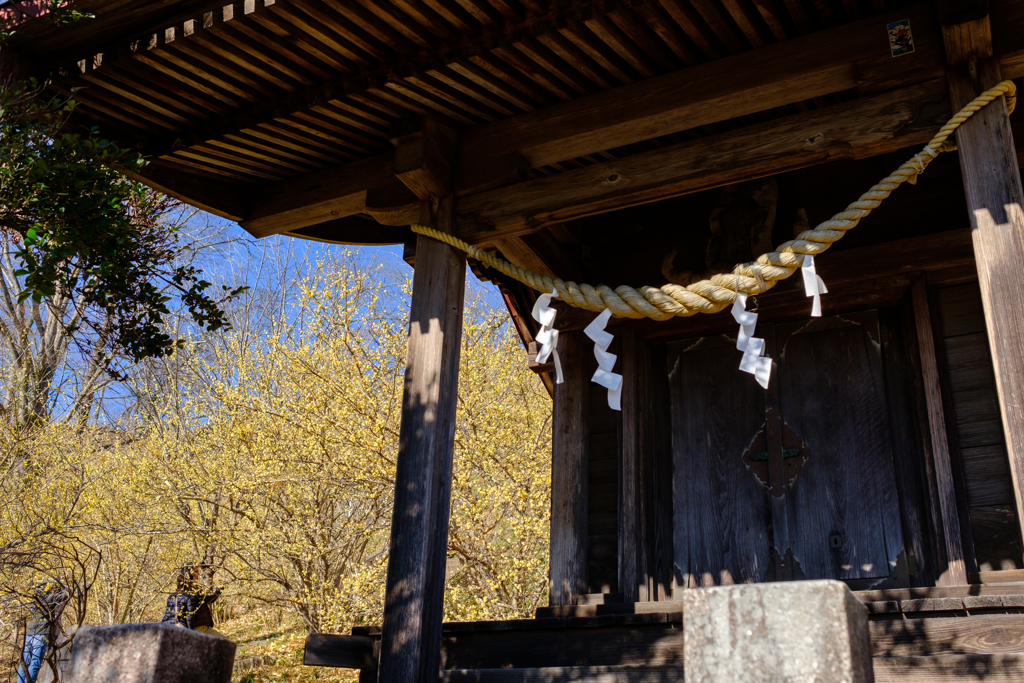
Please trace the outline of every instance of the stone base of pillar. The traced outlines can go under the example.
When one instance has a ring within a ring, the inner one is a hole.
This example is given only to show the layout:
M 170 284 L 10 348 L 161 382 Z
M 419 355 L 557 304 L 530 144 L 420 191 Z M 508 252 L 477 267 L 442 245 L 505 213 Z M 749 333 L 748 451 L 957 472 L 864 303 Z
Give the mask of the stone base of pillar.
M 867 610 L 841 581 L 813 581 L 740 585 L 689 590 L 683 593 L 684 633 L 684 664 L 687 682 L 730 683 L 874 683 Z
M 232 641 L 186 629 L 162 624 L 133 624 L 82 629 L 76 634 L 72 655 L 70 679 L 76 683 L 209 683 L 230 683 L 236 647 Z

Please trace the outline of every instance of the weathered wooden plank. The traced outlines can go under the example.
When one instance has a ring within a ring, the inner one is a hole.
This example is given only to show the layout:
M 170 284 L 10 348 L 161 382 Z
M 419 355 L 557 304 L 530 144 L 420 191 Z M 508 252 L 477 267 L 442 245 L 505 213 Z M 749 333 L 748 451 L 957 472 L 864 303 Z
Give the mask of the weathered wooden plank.
M 376 660 L 374 652 L 378 639 L 366 636 L 338 635 L 312 633 L 307 635 L 304 648 L 303 665 L 310 666 L 361 669 L 376 666 Z
M 734 339 L 723 336 L 678 342 L 668 345 L 668 363 L 672 416 L 673 500 L 675 585 L 679 588 L 766 581 L 771 566 L 768 533 L 770 507 L 768 490 L 744 465 L 743 454 L 763 426 L 765 414 L 763 392 L 750 376 L 736 370 L 739 356 Z
M 913 558 L 914 571 L 910 571 L 910 581 L 913 586 L 933 584 L 931 573 L 936 564 L 933 538 L 929 531 L 926 489 L 926 466 L 917 422 L 919 415 L 915 402 L 914 389 L 915 366 L 910 356 L 904 328 L 906 319 L 904 307 L 895 307 L 879 311 L 882 358 L 889 418 L 896 485 L 907 551 Z
M 433 196 L 443 196 L 450 192 L 458 138 L 458 134 L 453 125 L 435 116 L 421 116 L 398 123 L 392 133 L 392 142 L 396 145 L 394 167 L 394 174 L 421 200 L 427 200 Z
M 970 217 L 982 299 L 1000 406 L 1017 510 L 1024 510 L 1024 318 L 1019 314 L 1024 308 L 1024 271 L 1018 266 L 1024 259 L 1024 195 L 1005 103 L 1001 98 L 979 112 L 957 129 L 956 138 Z M 970 69 L 949 69 L 948 76 L 952 104 L 958 108 L 967 103 L 984 88 L 992 86 L 1001 79 L 999 64 L 991 59 L 970 63 Z M 969 47 L 957 43 L 947 32 L 947 51 L 967 52 Z
M 459 223 L 456 234 L 473 244 L 530 231 L 544 225 L 680 195 L 844 158 L 862 158 L 925 143 L 950 114 L 943 81 L 931 81 L 897 90 L 647 152 L 464 197 L 459 203 Z
M 550 546 L 550 605 L 573 605 L 579 594 L 587 592 L 588 500 L 588 390 L 587 355 L 590 351 L 588 341 L 581 332 L 560 334 L 559 351 L 564 373 L 564 383 L 555 385 L 553 408 L 552 469 L 552 504 Z
M 370 246 L 404 244 L 413 240 L 414 234 L 407 227 L 395 227 L 378 224 L 374 221 L 358 216 L 347 216 L 285 233 L 291 236 L 312 240 L 338 244 L 361 245 Z
M 1012 485 L 1005 446 L 1001 444 L 986 446 L 962 449 L 961 454 L 968 503 L 971 507 L 1012 504 L 1014 499 Z
M 650 415 L 648 377 L 650 370 L 649 351 L 644 341 L 628 331 L 622 338 L 622 371 L 624 385 L 622 391 L 622 441 L 619 473 L 618 576 L 619 588 L 627 602 L 649 600 L 647 557 L 646 496 L 646 478 L 653 475 L 644 468 L 646 450 L 650 448 L 648 441 Z
M 928 655 L 1024 653 L 1024 615 L 1014 614 L 989 614 L 962 618 L 923 618 L 873 621 L 869 624 L 874 657 L 903 657 Z
M 1024 585 L 1016 585 L 1011 583 L 991 584 L 987 582 L 983 584 L 975 584 L 956 586 L 936 586 L 899 589 L 891 589 L 864 591 L 856 591 L 855 594 L 861 601 L 866 603 L 889 600 L 904 601 L 945 598 L 949 597 L 962 598 L 973 596 L 1007 596 L 1016 598 L 1024 594 Z M 1018 576 L 1017 580 L 1022 582 L 1022 577 Z
M 985 681 L 985 683 L 1013 683 L 1024 679 L 1024 654 L 1006 654 L 1002 655 L 958 655 L 878 658 L 874 660 L 875 683 L 962 683 L 966 681 Z
M 143 183 L 156 190 L 218 216 L 236 221 L 241 219 L 249 213 L 250 200 L 243 185 L 203 174 L 185 174 L 169 168 L 158 161 L 144 167 L 141 172 L 122 170 L 128 177 Z
M 767 485 L 770 491 L 773 577 L 775 581 L 793 580 L 794 576 L 793 550 L 788 515 L 786 492 L 787 486 L 787 474 L 783 451 L 783 424 L 781 414 L 779 384 L 776 365 L 776 381 L 770 382 L 765 392 L 765 444 L 767 455 Z M 779 358 L 776 342 L 776 329 L 774 325 L 763 325 L 756 332 L 765 339 L 766 355 L 772 358 Z
M 995 381 L 987 334 L 980 332 L 945 339 L 944 343 L 950 379 L 950 389 L 953 393 L 986 389 L 995 390 Z
M 668 389 L 662 369 L 665 365 L 664 346 L 654 350 L 636 334 L 628 331 L 622 336 L 624 386 L 622 401 L 622 453 L 620 470 L 619 519 L 619 585 L 627 602 L 667 600 L 671 590 L 671 510 L 671 454 L 668 431 Z
M 957 432 L 957 440 L 961 449 L 973 448 L 1001 444 L 1003 440 L 1002 424 L 998 412 L 998 403 L 994 391 L 985 391 L 984 401 L 986 413 L 984 417 L 973 419 L 967 417 L 961 418 L 958 411 Z M 982 409 L 977 405 L 971 405 L 966 414 Z M 954 401 L 961 400 L 958 396 L 953 396 Z M 990 404 L 992 413 L 988 413 L 988 404 Z
M 987 587 L 1005 584 L 1024 584 L 1024 569 L 1009 569 L 1005 570 L 982 570 L 976 576 L 972 576 L 972 583 L 977 583 Z M 1019 585 L 1016 586 L 1019 591 Z
M 393 152 L 372 157 L 276 184 L 253 193 L 252 208 L 239 224 L 256 238 L 301 228 L 361 212 L 366 209 L 367 190 L 388 185 L 393 179 Z
M 476 669 L 525 668 L 549 666 L 645 665 L 650 666 L 681 666 L 683 659 L 683 635 L 678 623 L 663 622 L 659 624 L 621 625 L 594 628 L 524 629 L 512 631 L 468 631 L 446 634 L 442 648 L 441 669 Z
M 940 288 L 937 293 L 938 311 L 941 322 L 941 337 L 952 337 L 986 331 L 980 290 L 975 282 L 948 287 Z
M 419 235 L 410 312 L 410 325 L 396 475 L 395 494 L 382 629 L 380 683 L 434 683 L 438 669 L 449 514 L 465 275 L 465 256 L 447 245 Z M 450 196 L 439 201 L 435 225 L 441 230 L 451 230 L 454 199 Z
M 980 574 L 987 575 L 1003 574 L 1003 570 L 1024 567 L 1024 555 L 1020 538 L 1019 525 L 1015 508 L 1012 504 L 970 508 L 970 515 L 978 565 L 981 570 Z
M 617 665 L 613 666 L 549 667 L 522 669 L 495 669 L 442 671 L 440 679 L 441 683 L 567 683 L 584 680 L 593 683 L 681 683 L 685 680 L 682 666 L 667 668 L 655 668 Z
M 951 454 L 947 437 L 947 425 L 943 402 L 931 315 L 926 284 L 923 279 L 918 279 L 913 286 L 912 291 L 919 355 L 928 420 L 930 442 L 941 521 L 947 568 L 938 578 L 940 585 L 962 585 L 967 583 L 966 567 L 958 511 Z
M 607 399 L 607 389 L 589 381 L 587 388 L 588 472 L 587 514 L 588 518 L 587 589 L 590 593 L 618 592 L 618 522 L 619 500 L 619 464 L 621 457 L 621 412 L 610 410 Z M 596 368 L 596 361 L 590 346 L 584 366 L 585 376 L 590 377 Z M 621 357 L 621 339 L 615 339 L 608 350 Z M 599 471 L 591 470 L 595 465 Z
M 649 502 L 647 506 L 649 591 L 648 596 L 649 601 L 668 601 L 672 599 L 674 568 L 673 520 L 673 492 L 671 430 L 671 408 L 667 359 L 667 348 L 665 344 L 658 344 L 650 347 L 651 363 L 649 388 L 650 412 L 649 428 L 650 432 L 650 452 L 644 467 L 653 474 L 648 478 L 651 485 L 648 490 Z
M 786 491 L 787 515 L 793 558 L 807 578 L 861 579 L 888 578 L 904 550 L 897 497 L 880 353 L 877 317 L 871 312 L 858 316 L 847 316 L 780 325 L 776 328 L 779 394 L 782 419 L 808 448 L 810 455 L 790 489 Z
M 465 134 L 457 186 L 470 186 L 474 179 L 463 174 L 460 169 L 481 164 L 484 159 L 512 151 L 520 152 L 534 168 L 756 112 L 858 87 L 858 62 L 882 58 L 892 61 L 887 44 L 877 37 L 887 21 L 911 17 L 916 42 L 922 45 L 939 38 L 929 7 L 924 3 L 888 14 L 888 19 L 875 17 L 710 62 L 490 124 L 478 126 Z M 941 55 L 928 55 L 922 50 L 901 59 L 900 68 L 913 63 L 918 82 L 943 77 Z
M 442 681 L 447 675 L 462 676 L 490 669 L 527 675 L 529 669 L 574 668 L 580 676 L 581 667 L 609 667 L 636 670 L 640 668 L 667 671 L 681 670 L 683 663 L 683 639 L 678 624 L 664 619 L 663 614 L 661 623 L 650 622 L 643 625 L 611 624 L 596 628 L 552 628 L 542 620 L 517 622 L 512 629 L 493 628 L 501 623 L 460 624 L 463 628 L 446 633 L 442 647 Z M 964 618 L 919 618 L 871 621 L 870 628 L 876 666 L 888 667 L 892 658 L 938 656 L 947 664 L 955 664 L 954 655 L 1000 655 L 1024 653 L 1024 614 L 986 614 Z M 306 665 L 370 669 L 375 638 L 362 636 L 339 636 L 312 634 L 307 638 Z M 964 600 L 956 600 L 962 609 Z

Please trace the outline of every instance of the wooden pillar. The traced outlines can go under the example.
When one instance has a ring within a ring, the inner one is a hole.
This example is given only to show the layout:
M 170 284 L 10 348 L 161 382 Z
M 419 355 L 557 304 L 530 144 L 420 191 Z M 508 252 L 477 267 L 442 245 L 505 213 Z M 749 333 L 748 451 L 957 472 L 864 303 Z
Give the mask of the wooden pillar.
M 550 555 L 550 605 L 574 605 L 577 597 L 587 592 L 588 540 L 588 392 L 590 379 L 588 354 L 592 353 L 593 344 L 580 332 L 561 332 L 558 347 L 564 374 L 564 383 L 555 385 L 553 416 Z
M 622 443 L 619 468 L 618 583 L 625 602 L 650 601 L 652 592 L 647 564 L 647 512 L 646 479 L 651 474 L 645 466 L 645 457 L 649 451 L 650 415 L 648 408 L 648 376 L 650 365 L 649 350 L 644 340 L 628 330 L 622 337 L 622 371 L 624 384 L 622 394 Z
M 1024 195 L 1005 101 L 1001 98 L 988 105 L 957 129 L 956 136 L 987 328 L 1019 521 L 1024 524 L 1024 314 Z M 1002 80 L 998 63 L 993 57 L 988 14 L 980 18 L 942 26 L 949 70 L 947 75 L 954 110 L 958 110 L 981 92 Z M 983 7 L 985 3 L 967 3 Z
M 619 465 L 619 482 L 618 575 L 619 589 L 627 603 L 667 600 L 671 598 L 672 570 L 672 470 L 667 397 L 668 393 L 664 345 L 652 346 L 641 337 L 628 329 L 622 335 L 622 371 L 624 384 L 622 398 L 622 443 Z
M 466 261 L 462 253 L 442 243 L 420 235 L 417 242 L 395 490 L 378 679 L 382 683 L 436 683 L 438 677 L 455 424 Z M 436 228 L 448 231 L 453 227 L 453 198 L 449 195 L 437 204 Z
M 912 297 L 923 391 L 928 424 L 928 442 L 930 446 L 938 509 L 938 518 L 947 568 L 937 577 L 937 585 L 964 585 L 968 584 L 964 544 L 955 486 L 952 455 L 948 439 L 948 427 L 945 416 L 936 348 L 926 284 L 923 276 L 912 285 Z

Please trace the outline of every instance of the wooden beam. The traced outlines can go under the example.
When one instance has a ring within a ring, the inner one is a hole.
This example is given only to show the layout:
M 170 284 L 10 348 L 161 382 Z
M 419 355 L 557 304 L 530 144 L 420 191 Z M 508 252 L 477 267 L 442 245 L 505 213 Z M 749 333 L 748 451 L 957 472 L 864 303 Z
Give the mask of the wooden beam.
M 550 556 L 550 605 L 573 605 L 578 596 L 587 593 L 588 546 L 588 395 L 590 379 L 587 358 L 593 345 L 581 332 L 571 332 L 560 335 L 558 347 L 564 374 L 564 383 L 555 385 L 553 414 Z
M 530 232 L 545 225 L 681 195 L 839 159 L 868 157 L 926 143 L 950 115 L 945 82 L 937 80 L 909 87 L 635 155 L 465 197 L 459 202 L 457 235 L 473 244 Z
M 942 26 L 952 26 L 969 22 L 988 17 L 989 13 L 989 0 L 936 0 L 937 17 Z
M 859 78 L 865 71 L 860 64 L 885 59 L 889 72 L 878 76 L 891 78 L 893 71 L 913 73 L 911 83 L 943 77 L 943 65 L 940 51 L 927 48 L 940 40 L 930 4 L 923 4 L 873 17 L 642 81 L 470 129 L 463 136 L 456 185 L 460 192 L 472 185 L 484 161 L 511 152 L 519 152 L 531 167 L 538 167 L 725 120 L 865 85 Z M 917 51 L 893 61 L 884 35 L 887 22 L 910 18 Z
M 935 475 L 942 527 L 942 534 L 947 565 L 946 569 L 938 578 L 938 585 L 967 585 L 967 570 L 960 525 L 951 453 L 948 441 L 948 427 L 945 416 L 936 349 L 926 285 L 923 278 L 918 278 L 912 286 L 913 304 L 921 369 L 928 422 L 928 432 Z
M 494 240 L 493 244 L 505 258 L 516 265 L 553 277 L 576 280 L 583 277 L 579 263 L 567 254 L 564 244 L 555 237 L 550 230 L 540 230 L 530 234 Z
M 360 669 L 375 667 L 377 658 L 375 651 L 378 647 L 379 639 L 366 636 L 341 635 L 310 633 L 305 640 L 303 665 L 308 666 Z
M 392 143 L 396 145 L 394 168 L 395 175 L 421 200 L 427 200 L 432 196 L 445 196 L 451 191 L 458 138 L 458 132 L 452 124 L 432 115 L 422 115 L 397 123 L 392 132 Z
M 413 240 L 414 235 L 408 227 L 397 227 L 381 225 L 373 220 L 356 216 L 348 216 L 286 233 L 291 236 L 317 241 L 339 244 L 371 246 L 404 244 Z
M 1001 98 L 981 110 L 956 130 L 956 137 L 967 202 L 986 325 L 993 362 L 1003 427 L 1019 521 L 1024 526 L 1024 365 L 1024 272 L 1024 193 L 1005 101 Z M 954 108 L 963 106 L 983 90 L 1002 80 L 999 62 L 982 58 L 968 60 L 963 68 L 951 68 L 948 73 L 950 94 Z M 970 55 L 974 46 L 992 40 L 982 33 L 969 45 L 961 38 L 964 33 L 955 26 L 943 29 L 951 56 Z
M 439 665 L 448 526 L 449 519 L 466 260 L 462 253 L 442 243 L 420 235 L 417 241 L 396 478 L 380 654 L 379 683 L 436 683 Z M 453 224 L 454 197 L 440 199 L 434 224 L 440 230 L 449 231 Z M 421 221 L 430 223 L 429 208 Z
M 234 221 L 241 221 L 249 212 L 249 198 L 245 188 L 238 184 L 220 178 L 184 172 L 158 161 L 143 168 L 141 172 L 136 172 L 120 169 L 125 175 L 167 195 L 215 215 Z
M 843 311 L 836 298 L 845 294 L 871 295 L 884 287 L 899 290 L 892 293 L 882 293 L 886 300 L 901 297 L 918 273 L 962 267 L 974 267 L 969 230 L 965 229 L 930 234 L 925 238 L 909 238 L 885 243 L 828 252 L 816 260 L 817 271 L 833 290 L 833 294 L 821 300 L 826 314 Z M 735 324 L 726 311 L 711 315 L 698 315 L 666 321 L 611 319 L 609 329 L 627 325 L 648 340 L 707 336 L 729 331 Z M 806 318 L 810 309 L 800 278 L 793 276 L 758 298 L 759 312 L 765 315 L 764 320 L 797 320 Z M 597 314 L 571 307 L 561 302 L 554 302 L 554 307 L 559 310 L 555 326 L 560 330 L 582 330 Z
M 387 186 L 393 179 L 393 154 L 386 153 L 262 188 L 252 193 L 253 208 L 239 224 L 256 238 L 298 229 L 330 220 L 363 212 L 366 208 L 367 190 Z
M 422 201 L 401 180 L 393 177 L 386 186 L 368 189 L 365 199 L 365 212 L 382 225 L 393 226 L 407 226 L 419 220 Z

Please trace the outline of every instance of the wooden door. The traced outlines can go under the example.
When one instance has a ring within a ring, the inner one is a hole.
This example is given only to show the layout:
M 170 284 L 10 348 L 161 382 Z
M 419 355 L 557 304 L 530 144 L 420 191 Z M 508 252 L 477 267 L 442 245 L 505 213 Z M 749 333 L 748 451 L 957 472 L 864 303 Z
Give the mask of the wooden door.
M 739 457 L 764 421 L 763 391 L 751 377 L 737 370 L 739 356 L 734 339 L 721 336 L 668 345 L 668 363 L 672 414 L 673 497 L 675 502 L 673 516 L 676 579 L 677 586 L 690 587 L 766 581 L 771 564 L 768 533 L 769 509 L 766 489 L 747 471 Z
M 786 508 L 792 552 L 798 568 L 807 578 L 864 579 L 889 577 L 903 547 L 882 366 L 877 315 L 873 311 L 776 327 L 779 403 L 783 421 L 809 448 L 810 455 L 793 483 L 786 490 Z
M 874 580 L 889 577 L 903 547 L 881 363 L 877 316 L 871 312 L 778 326 L 760 325 L 757 334 L 768 339 L 776 365 L 768 392 L 761 389 L 749 374 L 739 372 L 735 339 L 724 335 L 669 344 L 668 351 L 671 408 L 674 503 L 674 548 L 677 586 L 688 587 L 791 578 Z

